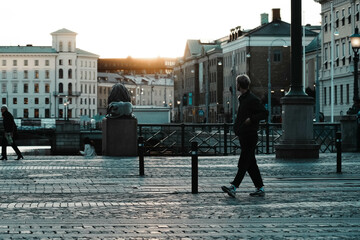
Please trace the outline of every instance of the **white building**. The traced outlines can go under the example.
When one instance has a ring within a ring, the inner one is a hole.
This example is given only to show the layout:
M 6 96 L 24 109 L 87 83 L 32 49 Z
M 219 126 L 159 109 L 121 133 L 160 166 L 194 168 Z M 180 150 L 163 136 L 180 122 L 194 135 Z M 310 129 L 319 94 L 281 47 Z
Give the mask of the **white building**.
M 321 4 L 322 25 L 321 40 L 322 50 L 320 76 L 320 111 L 324 113 L 326 121 L 331 121 L 331 117 L 337 122 L 342 115 L 346 115 L 348 110 L 353 104 L 354 69 L 353 52 L 349 38 L 354 32 L 355 27 L 360 25 L 360 12 L 359 1 L 351 0 L 340 0 L 336 1 L 326 0 L 314 0 Z
M 43 118 L 69 119 L 74 118 L 78 118 L 83 115 L 87 115 L 91 117 L 97 114 L 97 65 L 98 55 L 76 48 L 76 33 L 66 29 L 62 29 L 52 33 L 52 46 L 0 46 L 0 67 L 1 103 L 8 105 L 9 111 L 12 112 L 15 118 L 26 118 L 30 119 Z

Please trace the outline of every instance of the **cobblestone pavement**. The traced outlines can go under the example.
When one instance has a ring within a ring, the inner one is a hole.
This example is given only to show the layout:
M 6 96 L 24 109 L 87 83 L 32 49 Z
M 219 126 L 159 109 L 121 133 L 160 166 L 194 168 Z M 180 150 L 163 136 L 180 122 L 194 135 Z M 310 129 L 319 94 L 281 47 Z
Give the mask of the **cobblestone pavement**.
M 8 161 L 0 161 L 0 239 L 360 239 L 360 153 L 343 153 L 342 174 L 336 174 L 336 154 L 321 154 L 320 159 L 300 160 L 279 160 L 273 155 L 261 155 L 257 156 L 266 187 L 266 197 L 252 198 L 247 194 L 255 189 L 247 175 L 234 200 L 221 191 L 221 185 L 227 185 L 235 177 L 238 156 L 216 157 L 199 157 L 199 194 L 191 194 L 191 157 L 145 157 L 145 177 L 139 177 L 138 157 L 98 157 L 91 159 L 85 159 L 80 156 L 25 156 L 25 160 L 16 161 L 10 156 Z

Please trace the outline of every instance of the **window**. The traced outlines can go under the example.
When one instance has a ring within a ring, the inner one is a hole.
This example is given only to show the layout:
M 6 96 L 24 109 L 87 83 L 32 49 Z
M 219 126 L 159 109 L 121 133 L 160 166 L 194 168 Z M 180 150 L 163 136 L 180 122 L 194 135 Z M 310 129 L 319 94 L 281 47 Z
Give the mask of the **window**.
M 327 61 L 328 59 L 328 49 L 329 48 L 325 47 L 324 54 L 324 60 Z
M 24 104 L 28 104 L 28 98 L 24 98 Z
M 50 84 L 46 83 L 45 86 L 45 93 L 49 93 L 50 91 Z
M 36 70 L 34 72 L 34 78 L 37 79 L 39 78 L 39 72 L 40 71 Z
M 24 93 L 28 93 L 28 85 L 26 82 L 24 85 L 24 90 L 23 88 Z
M 273 56 L 273 61 L 276 62 L 280 62 L 281 60 L 281 52 L 279 50 L 275 50 L 277 51 L 274 51 Z
M 63 43 L 61 40 L 59 43 L 59 51 L 62 52 L 63 50 Z
M 34 101 L 35 104 L 39 104 L 39 98 L 35 98 Z
M 340 104 L 343 104 L 343 85 L 340 85 Z
M 59 105 L 63 104 L 63 98 L 59 98 Z
M 13 91 L 11 92 L 16 93 L 18 92 L 18 84 L 17 83 L 13 83 L 12 87 L 14 88 L 12 89 Z
M 7 84 L 6 83 L 2 83 L 1 91 L 2 93 L 6 93 L 7 91 Z
M 45 66 L 49 66 L 50 64 L 49 65 L 49 60 L 45 60 Z
M 6 60 L 2 60 L 2 66 L 6 66 L 6 62 L 7 64 Z
M 324 92 L 323 90 L 324 96 L 323 95 L 324 99 L 323 97 L 324 105 L 328 104 L 327 103 L 326 99 L 327 101 L 327 97 L 326 94 L 327 96 L 327 91 L 325 90 L 327 90 L 325 86 L 324 88 Z
M 34 93 L 39 93 L 39 85 L 40 84 L 36 83 L 34 85 Z
M 68 61 L 68 65 L 72 66 L 70 65 L 72 65 L 72 60 L 70 58 Z
M 34 109 L 34 118 L 39 118 L 39 109 Z
M 329 102 L 330 106 L 332 103 L 332 99 L 330 98 L 332 97 L 331 94 L 332 96 L 331 87 L 329 87 Z
M 71 79 L 72 79 L 72 69 L 69 69 L 68 72 L 68 78 Z
M 13 79 L 17 79 L 18 77 L 17 70 L 13 70 Z
M 13 60 L 13 66 L 17 66 L 17 60 Z
M 23 116 L 24 118 L 28 118 L 29 116 L 29 114 L 28 109 L 24 109 L 23 112 Z
M 8 104 L 6 102 L 6 98 L 2 98 L 2 104 Z
M 63 109 L 59 109 L 59 118 L 63 118 Z
M 24 70 L 24 79 L 28 79 L 28 70 Z
M 335 50 L 335 57 L 336 59 L 339 58 L 339 43 L 336 43 Z
M 45 70 L 45 79 L 49 79 L 50 78 L 50 74 L 49 70 Z
M 337 104 L 337 86 L 334 86 L 334 104 Z
M 6 79 L 6 70 L 2 70 L 2 79 Z
M 63 93 L 63 83 L 59 83 L 59 93 Z
M 50 109 L 45 109 L 45 118 L 50 118 Z
M 50 99 L 49 98 L 45 98 L 45 104 L 50 104 Z
M 63 79 L 63 69 L 59 69 L 59 78 L 62 79 Z
M 72 95 L 72 83 L 69 83 L 68 86 L 68 95 Z
M 346 87 L 346 104 L 349 104 L 350 100 L 350 95 L 349 97 L 350 92 L 349 88 L 349 84 L 347 84 Z
M 24 60 L 24 66 L 28 66 L 28 60 Z
M 61 59 L 59 59 L 59 65 L 63 65 L 63 60 Z
M 17 98 L 13 98 L 13 104 L 17 104 Z
M 35 60 L 34 63 L 35 66 L 39 66 L 39 60 Z

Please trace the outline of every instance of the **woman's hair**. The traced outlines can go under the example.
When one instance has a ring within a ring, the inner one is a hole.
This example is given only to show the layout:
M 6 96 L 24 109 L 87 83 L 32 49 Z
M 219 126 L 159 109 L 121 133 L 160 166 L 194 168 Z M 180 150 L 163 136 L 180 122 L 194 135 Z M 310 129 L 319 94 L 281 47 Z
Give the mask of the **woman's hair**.
M 86 137 L 84 140 L 84 144 L 90 144 L 91 142 L 89 138 L 90 137 Z
M 251 82 L 249 77 L 247 76 L 249 75 L 243 74 L 242 75 L 238 75 L 236 79 L 238 85 L 243 89 L 248 89 Z

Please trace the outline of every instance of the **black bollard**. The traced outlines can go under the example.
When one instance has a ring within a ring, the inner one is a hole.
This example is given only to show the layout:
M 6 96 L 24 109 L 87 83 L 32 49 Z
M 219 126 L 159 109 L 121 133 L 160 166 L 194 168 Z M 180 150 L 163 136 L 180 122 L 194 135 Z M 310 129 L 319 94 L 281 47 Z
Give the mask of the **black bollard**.
M 140 136 L 138 139 L 138 147 L 139 163 L 139 172 L 140 176 L 144 176 L 144 141 L 143 137 Z
M 336 140 L 337 156 L 337 173 L 341 173 L 342 169 L 341 171 L 342 165 L 341 167 L 342 163 L 342 155 L 341 157 L 342 151 L 341 147 L 342 141 L 341 136 L 341 132 L 336 132 Z
M 198 192 L 198 143 L 196 142 L 192 142 L 191 146 L 192 164 L 192 192 L 193 194 L 197 194 Z

